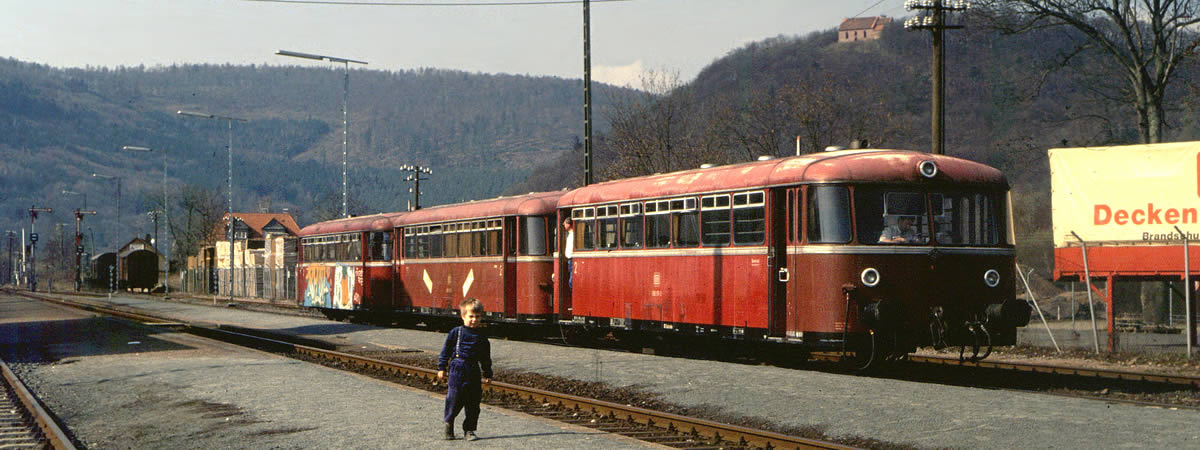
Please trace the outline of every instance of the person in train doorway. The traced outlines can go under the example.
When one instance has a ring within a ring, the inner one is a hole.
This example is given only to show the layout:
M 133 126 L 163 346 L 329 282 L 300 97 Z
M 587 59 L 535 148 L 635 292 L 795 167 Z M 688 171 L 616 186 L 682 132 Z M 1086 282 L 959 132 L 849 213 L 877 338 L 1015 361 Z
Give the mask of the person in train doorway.
M 478 299 L 468 298 L 463 301 L 459 307 L 463 325 L 452 329 L 448 334 L 438 361 L 437 379 L 441 380 L 448 375 L 448 390 L 445 401 L 444 418 L 444 436 L 446 440 L 452 440 L 456 438 L 454 434 L 454 421 L 458 414 L 465 410 L 465 416 L 462 426 L 465 439 L 472 441 L 478 439 L 476 435 L 480 410 L 483 383 L 489 383 L 493 375 L 490 347 L 490 342 L 480 329 L 485 311 L 483 304 Z
M 573 223 L 572 218 L 568 217 L 563 220 L 563 225 L 565 232 L 563 256 L 566 260 L 567 264 L 567 271 L 566 275 L 568 282 L 568 289 L 573 288 L 573 257 L 574 239 L 575 239 L 573 227 Z
M 915 220 L 914 216 L 905 215 L 898 217 L 896 224 L 887 226 L 883 231 L 879 239 L 879 243 L 917 243 L 919 240 L 916 229 L 914 226 Z

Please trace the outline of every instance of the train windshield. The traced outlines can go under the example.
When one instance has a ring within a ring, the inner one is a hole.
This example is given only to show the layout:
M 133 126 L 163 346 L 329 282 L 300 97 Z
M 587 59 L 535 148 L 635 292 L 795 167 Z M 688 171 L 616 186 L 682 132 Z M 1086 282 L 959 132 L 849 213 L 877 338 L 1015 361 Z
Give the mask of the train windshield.
M 908 191 L 896 188 L 863 186 L 856 188 L 854 193 L 856 229 L 859 242 L 866 244 L 899 245 L 998 245 L 1001 238 L 997 194 L 982 192 L 928 192 Z
M 1000 243 L 1001 236 L 998 217 L 998 207 L 1000 203 L 995 194 L 979 192 L 964 192 L 950 193 L 931 193 L 930 198 L 936 241 L 942 245 L 996 245 Z

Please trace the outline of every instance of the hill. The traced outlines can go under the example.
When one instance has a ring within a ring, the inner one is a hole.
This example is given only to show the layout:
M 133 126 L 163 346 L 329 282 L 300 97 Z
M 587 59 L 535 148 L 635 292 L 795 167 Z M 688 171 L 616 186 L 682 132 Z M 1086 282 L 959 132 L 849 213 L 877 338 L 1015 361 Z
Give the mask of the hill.
M 122 177 L 122 237 L 152 233 L 153 225 L 145 214 L 162 195 L 162 155 L 120 151 L 125 144 L 166 150 L 173 198 L 186 186 L 208 189 L 225 204 L 227 149 L 231 132 L 226 121 L 197 119 L 175 115 L 181 109 L 248 119 L 232 123 L 235 210 L 289 209 L 301 223 L 310 223 L 340 209 L 342 157 L 342 71 L 325 68 L 214 65 L 65 69 L 0 58 L 0 221 L 6 230 L 28 228 L 30 205 L 54 207 L 55 213 L 40 216 L 38 227 L 43 233 L 58 223 L 72 224 L 70 210 L 82 206 L 82 198 L 60 194 L 63 189 L 88 194 L 88 206 L 101 214 L 85 219 L 101 246 L 114 246 L 117 223 L 116 185 L 91 176 L 92 172 Z M 548 77 L 479 74 L 433 69 L 396 72 L 353 70 L 350 75 L 349 100 L 350 131 L 349 160 L 351 213 L 404 210 L 411 198 L 402 165 L 432 167 L 433 175 L 422 185 L 423 205 L 489 197 L 528 175 L 538 164 L 569 151 L 582 133 L 580 81 Z M 598 84 L 595 97 L 598 109 L 618 89 Z

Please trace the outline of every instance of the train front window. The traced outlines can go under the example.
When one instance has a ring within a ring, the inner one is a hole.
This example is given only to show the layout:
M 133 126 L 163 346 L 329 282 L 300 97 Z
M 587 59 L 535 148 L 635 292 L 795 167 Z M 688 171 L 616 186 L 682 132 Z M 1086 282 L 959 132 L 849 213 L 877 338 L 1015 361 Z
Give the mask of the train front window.
M 939 245 L 996 245 L 1000 243 L 1001 236 L 997 208 L 998 202 L 994 193 L 934 193 L 929 196 L 933 211 L 935 239 Z
M 856 221 L 859 242 L 866 244 L 900 245 L 929 244 L 929 226 L 925 194 L 884 188 L 858 187 L 854 195 Z
M 851 241 L 851 229 L 849 197 L 848 191 L 845 187 L 837 186 L 812 186 L 807 189 L 807 204 L 806 208 L 807 220 L 807 239 L 809 243 L 845 243 Z

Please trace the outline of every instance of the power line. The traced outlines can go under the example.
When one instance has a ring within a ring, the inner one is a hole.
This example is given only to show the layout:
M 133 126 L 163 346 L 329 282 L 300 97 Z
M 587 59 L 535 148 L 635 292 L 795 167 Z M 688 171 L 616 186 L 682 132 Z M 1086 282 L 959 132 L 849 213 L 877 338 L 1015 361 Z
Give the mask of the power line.
M 880 0 L 875 3 L 861 11 L 853 16 L 851 17 L 858 17 L 882 3 L 887 0 Z
M 540 0 L 518 1 L 488 2 L 447 2 L 443 3 L 425 2 L 393 2 L 371 1 L 348 1 L 326 0 L 243 0 L 251 2 L 276 3 L 299 4 L 330 5 L 363 6 L 529 6 L 544 5 L 577 4 L 583 3 L 583 0 Z M 634 0 L 590 0 L 594 3 L 615 2 L 625 2 Z

